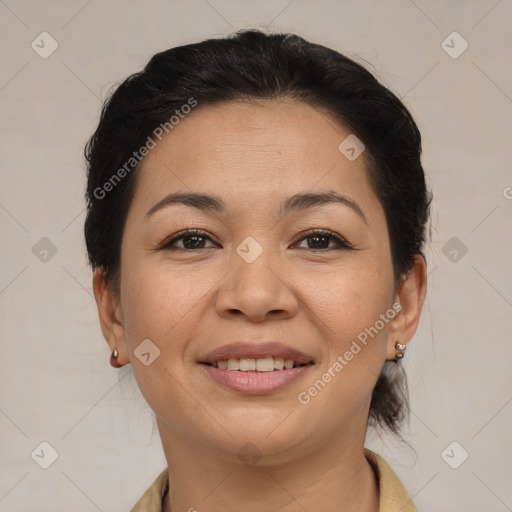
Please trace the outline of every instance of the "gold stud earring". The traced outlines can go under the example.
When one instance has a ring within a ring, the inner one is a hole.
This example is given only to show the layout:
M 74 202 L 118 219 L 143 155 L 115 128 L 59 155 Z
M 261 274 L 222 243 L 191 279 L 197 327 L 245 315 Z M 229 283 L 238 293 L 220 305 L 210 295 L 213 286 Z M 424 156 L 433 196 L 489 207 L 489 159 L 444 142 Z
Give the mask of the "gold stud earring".
M 116 347 L 112 353 L 111 352 L 110 362 L 110 366 L 113 368 L 121 368 L 119 367 L 123 366 L 118 363 L 118 358 L 119 354 L 117 349 Z
M 398 342 L 394 345 L 397 350 L 396 356 L 396 360 L 402 359 L 404 357 L 404 353 L 406 349 L 406 345 Z

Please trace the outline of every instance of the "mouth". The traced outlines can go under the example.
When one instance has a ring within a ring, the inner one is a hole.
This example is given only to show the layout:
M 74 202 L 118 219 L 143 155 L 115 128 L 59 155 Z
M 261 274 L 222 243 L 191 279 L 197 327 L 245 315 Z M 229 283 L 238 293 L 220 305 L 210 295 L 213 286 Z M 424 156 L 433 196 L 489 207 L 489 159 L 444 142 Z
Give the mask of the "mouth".
M 222 386 L 244 394 L 256 395 L 267 394 L 275 391 L 294 382 L 315 364 L 313 358 L 299 351 L 277 343 L 271 343 L 259 344 L 242 342 L 222 347 L 213 351 L 199 361 L 198 361 L 209 377 Z
M 261 358 L 230 358 L 226 360 L 219 360 L 211 363 L 205 362 L 203 364 L 224 370 L 233 371 L 238 371 L 247 372 L 251 371 L 266 372 L 270 372 L 278 370 L 290 369 L 313 364 L 312 362 L 306 363 L 299 363 L 292 359 L 288 358 L 269 356 Z

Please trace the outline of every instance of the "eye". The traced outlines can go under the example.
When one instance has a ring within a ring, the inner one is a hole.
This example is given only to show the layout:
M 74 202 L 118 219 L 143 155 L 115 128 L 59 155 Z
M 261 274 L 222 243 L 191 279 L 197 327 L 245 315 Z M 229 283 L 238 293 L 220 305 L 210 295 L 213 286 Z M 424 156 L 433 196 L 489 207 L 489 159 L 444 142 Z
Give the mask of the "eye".
M 170 239 L 166 240 L 160 248 L 168 251 L 183 250 L 181 251 L 195 250 L 208 249 L 217 245 L 206 246 L 208 241 L 213 243 L 211 238 L 203 231 L 196 229 L 183 231 L 177 234 Z
M 348 249 L 352 249 L 351 245 L 344 239 L 340 236 L 329 230 L 317 229 L 307 232 L 298 242 L 306 241 L 307 247 L 298 247 L 302 249 L 323 250 Z M 334 246 L 330 245 L 334 242 Z
M 212 248 L 218 246 L 206 232 L 198 229 L 181 231 L 163 243 L 160 249 L 170 251 L 192 251 Z M 338 249 L 352 249 L 351 245 L 344 239 L 340 236 L 331 231 L 322 229 L 308 231 L 294 246 L 298 248 L 303 249 L 326 251 Z M 300 247 L 300 242 L 306 241 L 308 247 Z

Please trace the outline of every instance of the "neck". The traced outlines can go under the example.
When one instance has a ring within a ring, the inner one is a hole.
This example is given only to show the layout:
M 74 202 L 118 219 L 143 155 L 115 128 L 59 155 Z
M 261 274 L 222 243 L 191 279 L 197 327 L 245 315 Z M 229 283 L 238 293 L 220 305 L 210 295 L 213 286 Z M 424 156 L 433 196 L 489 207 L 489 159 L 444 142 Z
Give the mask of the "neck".
M 321 510 L 325 512 L 379 512 L 379 488 L 373 469 L 365 457 L 363 449 L 364 437 L 359 444 L 352 439 L 348 440 L 339 439 L 336 443 L 322 446 L 299 457 L 275 464 L 263 464 L 264 458 L 250 467 L 210 452 L 206 449 L 177 437 L 159 423 L 161 438 L 169 469 L 170 487 L 163 504 L 163 512 L 187 511 L 214 512 L 221 510 L 243 510 L 247 512 L 273 511 L 294 512 L 309 510 Z

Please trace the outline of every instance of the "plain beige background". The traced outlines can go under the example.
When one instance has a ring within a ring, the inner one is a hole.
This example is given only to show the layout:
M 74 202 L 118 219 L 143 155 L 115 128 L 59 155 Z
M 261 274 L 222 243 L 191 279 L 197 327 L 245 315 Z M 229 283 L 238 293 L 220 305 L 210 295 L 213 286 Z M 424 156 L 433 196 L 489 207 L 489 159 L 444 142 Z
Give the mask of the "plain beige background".
M 500 512 L 512 509 L 510 426 L 512 422 L 511 356 L 512 352 L 512 245 L 510 223 L 512 216 L 512 131 L 511 0 L 450 1 L 422 0 L 371 1 L 299 0 L 210 0 L 129 2 L 0 0 L 1 64 L 0 68 L 1 158 L 0 219 L 3 252 L 0 272 L 1 349 L 0 428 L 1 433 L 0 512 L 32 511 L 127 512 L 166 464 L 151 412 L 140 395 L 129 368 L 114 370 L 108 366 L 109 353 L 99 328 L 83 240 L 84 202 L 84 173 L 83 146 L 98 121 L 100 105 L 111 87 L 142 67 L 156 51 L 249 27 L 293 32 L 359 59 L 404 101 L 417 120 L 424 140 L 424 165 L 435 196 L 432 214 L 432 239 L 428 250 L 429 290 L 421 325 L 404 359 L 411 391 L 411 420 L 403 435 L 411 448 L 392 439 L 369 434 L 368 445 L 381 453 L 397 472 L 421 512 Z

